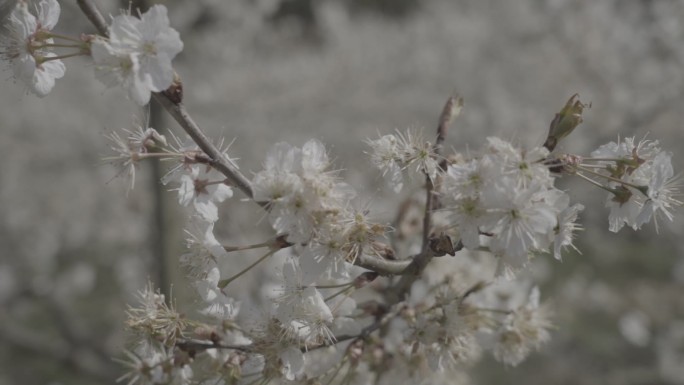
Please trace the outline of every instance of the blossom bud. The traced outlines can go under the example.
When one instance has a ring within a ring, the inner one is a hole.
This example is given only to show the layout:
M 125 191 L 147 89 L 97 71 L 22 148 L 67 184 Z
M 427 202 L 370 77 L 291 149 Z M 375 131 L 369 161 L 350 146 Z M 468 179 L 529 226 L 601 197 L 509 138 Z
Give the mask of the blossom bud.
M 177 105 L 181 103 L 183 99 L 183 85 L 179 75 L 174 72 L 174 76 L 172 84 L 166 89 L 163 93 L 171 102 Z
M 446 234 L 443 233 L 438 236 L 429 238 L 429 245 L 430 249 L 434 252 L 434 257 L 440 257 L 446 255 L 454 256 L 456 252 L 463 248 L 463 246 L 461 243 L 454 245 L 450 237 Z
M 570 134 L 582 121 L 582 113 L 584 108 L 590 108 L 592 103 L 584 104 L 579 100 L 579 94 L 575 94 L 570 97 L 566 104 L 555 116 L 550 125 L 547 138 L 543 146 L 552 151 L 561 139 Z
M 463 98 L 459 96 L 453 96 L 448 99 L 446 104 L 443 109 L 442 113 L 440 117 L 440 124 L 447 125 L 451 124 L 460 114 L 461 111 L 464 104 Z

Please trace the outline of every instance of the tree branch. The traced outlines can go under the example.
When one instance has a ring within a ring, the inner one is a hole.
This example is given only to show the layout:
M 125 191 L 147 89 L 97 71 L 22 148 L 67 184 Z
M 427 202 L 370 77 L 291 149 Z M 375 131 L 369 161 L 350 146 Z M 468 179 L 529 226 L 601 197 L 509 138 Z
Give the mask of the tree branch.
M 253 200 L 253 192 L 249 181 L 237 168 L 227 161 L 223 155 L 203 132 L 188 113 L 182 103 L 175 103 L 164 93 L 153 93 L 154 97 L 175 120 L 209 158 L 208 163 L 228 178 L 230 182 L 243 192 L 248 197 Z M 254 201 L 265 209 L 268 202 L 258 202 Z
M 439 157 L 445 140 L 447 135 L 449 126 L 458 115 L 463 105 L 463 98 L 451 95 L 446 102 L 440 115 L 437 131 L 437 138 L 432 150 L 435 157 Z M 421 255 L 425 253 L 429 246 L 429 241 L 432 221 L 431 219 L 432 213 L 436 206 L 435 202 L 436 198 L 434 191 L 436 181 L 432 180 L 429 175 L 426 175 L 426 203 L 423 224 L 423 228 L 422 251 Z M 439 167 L 442 171 L 446 171 L 446 161 L 440 161 Z
M 166 93 L 152 93 L 155 99 L 176 121 L 208 157 L 205 162 L 220 172 L 249 198 L 253 200 L 253 193 L 250 182 L 235 166 L 231 164 L 205 134 L 186 110 L 182 103 L 174 100 Z M 383 275 L 393 275 L 404 274 L 411 261 L 391 261 L 369 256 L 362 256 L 356 259 L 354 264 L 377 272 Z M 81 9 L 102 35 L 107 36 L 107 27 L 103 17 L 91 0 L 77 0 Z M 268 209 L 268 202 L 260 202 L 254 201 L 264 209 Z
M 388 260 L 377 257 L 368 256 L 362 254 L 357 257 L 354 263 L 356 265 L 376 272 L 382 275 L 399 275 L 406 274 L 408 267 L 412 264 L 412 259 L 398 260 Z
M 100 34 L 108 38 L 108 28 L 105 19 L 101 13 L 97 8 L 93 2 L 89 0 L 77 0 L 77 3 L 81 10 L 95 27 Z
M 432 221 L 432 213 L 437 206 L 436 201 L 437 198 L 434 192 L 435 184 L 439 181 L 434 181 L 426 174 L 426 202 L 423 223 L 423 233 L 421 253 L 416 256 L 405 270 L 401 279 L 395 287 L 393 302 L 401 300 L 404 295 L 422 272 L 430 261 L 436 254 L 431 248 L 430 244 Z M 463 104 L 463 99 L 458 96 L 450 96 L 446 102 L 440 115 L 437 131 L 437 138 L 433 150 L 434 155 L 438 157 L 441 153 L 442 147 L 447 135 L 449 126 L 459 114 Z M 446 171 L 446 159 L 440 162 L 440 170 Z

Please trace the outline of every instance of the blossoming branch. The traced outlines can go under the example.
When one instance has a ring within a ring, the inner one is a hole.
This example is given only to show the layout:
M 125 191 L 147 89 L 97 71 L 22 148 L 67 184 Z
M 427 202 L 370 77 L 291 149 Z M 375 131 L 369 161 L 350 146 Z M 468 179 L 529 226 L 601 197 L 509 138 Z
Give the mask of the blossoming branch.
M 173 58 L 184 49 L 179 33 L 171 28 L 164 5 L 155 5 L 146 12 L 125 12 L 106 20 L 90 0 L 77 0 L 80 7 L 102 35 L 65 36 L 54 32 L 61 11 L 57 0 L 19 0 L 4 23 L 0 52 L 18 81 L 31 93 L 46 97 L 66 71 L 65 61 L 78 55 L 92 60 L 96 77 L 108 87 L 122 87 L 133 102 L 144 107 L 154 96 L 186 133 L 165 136 L 144 124 L 109 135 L 112 154 L 106 160 L 117 166 L 132 190 L 140 161 L 162 160 L 171 166 L 161 182 L 177 194 L 179 205 L 187 208 L 187 252 L 179 258 L 202 306 L 191 317 L 149 285 L 139 293 L 139 304 L 129 308 L 127 326 L 135 339 L 122 362 L 130 370 L 120 378 L 130 384 L 265 384 L 270 383 L 409 384 L 465 381 L 465 365 L 478 361 L 486 351 L 506 365 L 516 366 L 551 338 L 551 308 L 541 301 L 540 289 L 523 274 L 534 258 L 547 253 L 560 261 L 565 250 L 572 247 L 583 205 L 555 185 L 560 177 L 574 177 L 605 191 L 609 230 L 616 232 L 627 226 L 637 230 L 652 221 L 672 220 L 680 202 L 679 179 L 674 173 L 670 154 L 655 141 L 628 137 L 601 146 L 587 156 L 555 152 L 557 145 L 581 124 L 583 110 L 589 107 L 574 94 L 552 120 L 543 146 L 526 149 L 497 137 L 489 137 L 476 151 L 446 153 L 442 144 L 464 105 L 460 97 L 450 97 L 442 110 L 434 142 L 420 130 L 397 131 L 366 141 L 369 160 L 392 192 L 399 193 L 411 178 L 424 182 L 419 213 L 410 213 L 411 205 L 400 206 L 395 224 L 379 222 L 374 211 L 333 165 L 324 144 L 314 139 L 299 145 L 276 143 L 266 155 L 262 169 L 247 179 L 225 140 L 209 140 L 183 106 L 183 81 L 172 67 Z M 214 224 L 227 218 L 220 205 L 240 193 L 255 202 L 272 228 L 272 237 L 252 245 L 223 245 Z M 276 282 L 259 283 L 274 288 L 259 298 L 234 298 L 231 289 L 276 254 L 284 257 Z M 261 255 L 239 272 L 224 263 L 245 250 L 260 250 Z

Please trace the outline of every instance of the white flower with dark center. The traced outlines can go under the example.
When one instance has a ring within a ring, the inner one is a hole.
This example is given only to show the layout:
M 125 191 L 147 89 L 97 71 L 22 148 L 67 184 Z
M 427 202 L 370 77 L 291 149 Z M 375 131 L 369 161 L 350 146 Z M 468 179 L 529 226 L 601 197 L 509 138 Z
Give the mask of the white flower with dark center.
M 484 173 L 484 178 L 488 180 L 495 180 L 502 176 L 513 178 L 518 186 L 523 188 L 533 184 L 549 187 L 553 186 L 553 180 L 547 167 L 542 162 L 549 154 L 548 149 L 541 147 L 535 148 L 528 150 L 517 148 L 507 142 L 495 137 L 487 138 L 488 144 L 486 151 L 482 158 Z
M 189 172 L 181 175 L 180 180 L 181 185 L 178 189 L 179 195 L 179 203 L 183 206 L 187 206 L 191 203 L 198 214 L 205 220 L 209 222 L 216 222 L 218 219 L 218 208 L 216 204 L 224 201 L 233 195 L 232 188 L 225 184 L 225 177 L 214 169 L 205 165 L 197 164 L 190 167 Z
M 539 186 L 531 186 L 526 189 L 520 189 L 512 179 L 503 179 L 483 191 L 483 203 L 488 210 L 481 223 L 483 230 L 494 234 L 491 244 L 492 251 L 516 258 L 526 256 L 530 250 L 543 249 L 548 245 L 547 236 L 556 225 L 557 210 L 543 199 L 550 193 Z

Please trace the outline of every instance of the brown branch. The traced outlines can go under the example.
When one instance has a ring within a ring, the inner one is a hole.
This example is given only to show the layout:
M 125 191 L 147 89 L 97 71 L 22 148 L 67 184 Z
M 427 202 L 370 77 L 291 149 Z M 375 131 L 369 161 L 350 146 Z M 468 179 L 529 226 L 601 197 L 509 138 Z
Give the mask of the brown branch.
M 449 126 L 459 114 L 463 106 L 463 98 L 459 96 L 451 96 L 447 101 L 440 116 L 437 132 L 437 139 L 433 149 L 436 155 L 440 155 L 445 140 L 447 135 Z
M 101 13 L 93 2 L 89 0 L 77 0 L 77 3 L 81 10 L 95 27 L 100 34 L 108 38 L 108 28 L 105 19 Z
M 170 99 L 168 95 L 164 93 L 153 93 L 154 97 L 176 121 L 208 157 L 207 163 L 223 174 L 238 188 L 251 199 L 253 199 L 253 192 L 249 180 L 234 166 L 226 160 L 224 156 L 217 147 L 213 145 L 208 137 L 203 132 L 188 113 L 182 103 L 176 103 Z M 267 202 L 255 202 L 264 208 L 267 208 Z
M 436 254 L 434 250 L 430 247 L 432 220 L 432 213 L 436 206 L 436 196 L 434 191 L 435 185 L 439 181 L 432 181 L 429 175 L 426 175 L 426 202 L 423 223 L 423 233 L 421 253 L 417 255 L 403 273 L 402 279 L 398 283 L 394 291 L 392 300 L 395 302 L 401 300 L 402 298 L 425 268 L 429 262 Z M 446 102 L 440 115 L 437 131 L 437 139 L 433 148 L 434 155 L 439 157 L 442 147 L 447 135 L 449 126 L 459 114 L 463 104 L 463 99 L 458 96 L 451 96 Z M 446 162 L 442 161 L 439 166 L 442 171 L 446 170 Z
M 361 254 L 358 256 L 354 262 L 355 265 L 374 271 L 382 275 L 399 275 L 406 274 L 408 268 L 412 263 L 412 259 L 398 260 L 388 260 Z
M 458 96 L 450 96 L 446 102 L 440 115 L 437 131 L 437 138 L 433 148 L 433 155 L 438 158 L 441 154 L 442 147 L 447 135 L 449 126 L 459 114 L 463 104 L 463 99 Z M 435 204 L 436 198 L 434 191 L 436 181 L 432 180 L 429 175 L 426 175 L 426 203 L 423 224 L 423 228 L 422 251 L 421 255 L 425 253 L 429 246 L 429 241 L 432 222 L 432 213 L 436 206 Z M 446 171 L 446 162 L 440 162 L 439 166 L 442 171 Z

